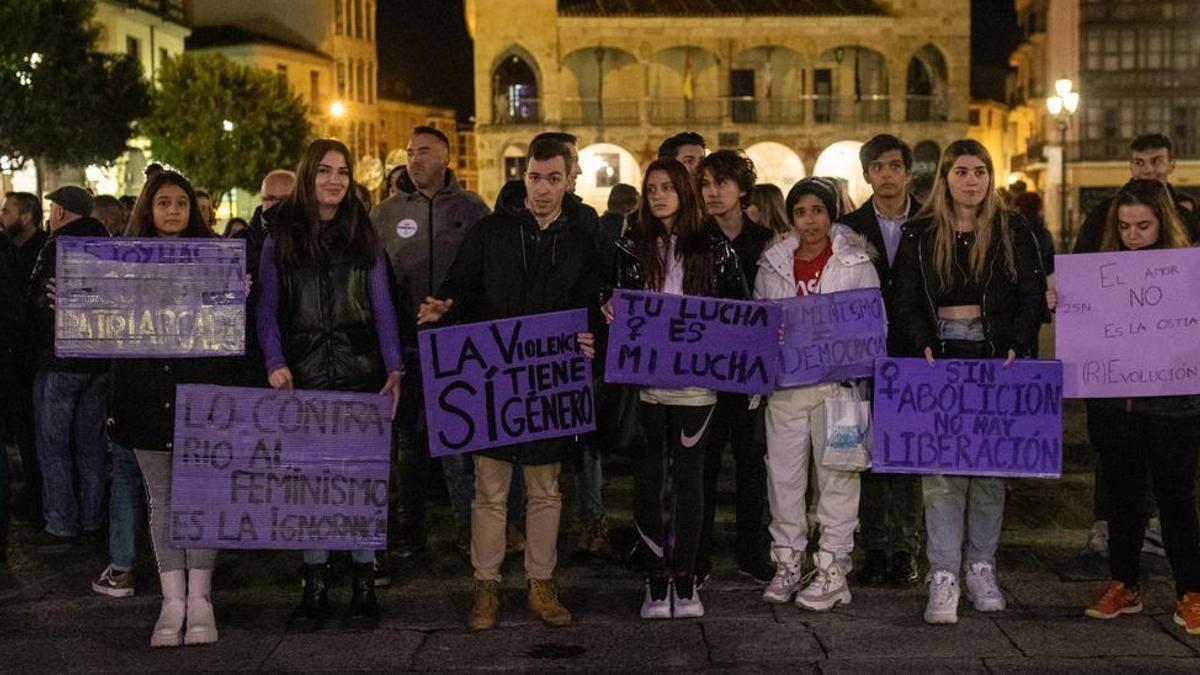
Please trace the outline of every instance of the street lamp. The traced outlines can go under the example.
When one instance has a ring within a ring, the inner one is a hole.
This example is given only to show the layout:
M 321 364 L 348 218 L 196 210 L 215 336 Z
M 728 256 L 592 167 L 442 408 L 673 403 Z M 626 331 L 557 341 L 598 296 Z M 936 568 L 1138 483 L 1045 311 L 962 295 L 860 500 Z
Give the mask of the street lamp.
M 1060 172 L 1060 237 L 1064 250 L 1070 246 L 1072 229 L 1068 221 L 1067 154 L 1067 133 L 1071 117 L 1076 111 L 1080 102 L 1079 92 L 1072 91 L 1074 82 L 1066 77 L 1055 81 L 1055 95 L 1046 99 L 1047 112 L 1057 121 L 1061 145 Z
M 340 119 L 345 115 L 346 109 L 345 104 L 339 100 L 335 100 L 330 106 L 330 114 L 335 119 Z

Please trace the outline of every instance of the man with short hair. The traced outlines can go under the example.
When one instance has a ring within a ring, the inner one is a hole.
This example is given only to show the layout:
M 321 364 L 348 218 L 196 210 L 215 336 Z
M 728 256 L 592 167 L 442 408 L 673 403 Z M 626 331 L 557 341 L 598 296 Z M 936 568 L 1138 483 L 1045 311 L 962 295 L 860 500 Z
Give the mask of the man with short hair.
M 428 297 L 420 309 L 418 323 L 486 321 L 581 308 L 589 309 L 590 324 L 595 327 L 600 319 L 597 306 L 600 282 L 593 237 L 580 227 L 578 203 L 566 197 L 573 156 L 564 143 L 545 138 L 530 145 L 525 176 L 526 202 L 520 213 L 498 212 L 480 221 L 469 233 L 435 297 Z M 507 502 L 515 466 L 519 466 L 525 478 L 527 536 L 524 562 L 529 585 L 528 605 L 547 625 L 564 626 L 571 622 L 570 612 L 559 602 L 553 577 L 557 561 L 557 540 L 562 509 L 559 477 L 562 458 L 573 449 L 574 439 L 567 437 L 509 445 L 474 453 L 475 493 L 472 507 L 471 552 L 475 583 L 474 601 L 467 623 L 472 632 L 494 628 L 499 608 L 500 569 L 505 555 Z M 594 358 L 594 333 L 584 331 L 576 336 L 582 354 Z
M 668 138 L 658 148 L 658 158 L 662 159 L 669 158 L 682 162 L 689 172 L 694 175 L 700 160 L 705 157 L 707 147 L 704 138 L 697 132 L 685 131 Z
M 109 195 L 99 195 L 94 198 L 93 216 L 104 225 L 110 236 L 122 236 L 128 217 L 125 208 L 115 196 Z
M 108 389 L 108 362 L 100 359 L 69 359 L 57 357 L 54 350 L 55 318 L 52 298 L 46 291 L 55 274 L 57 240 L 62 237 L 108 237 L 104 224 L 91 217 L 94 199 L 85 189 L 68 185 L 51 192 L 47 197 L 51 204 L 49 223 L 51 234 L 40 251 L 31 279 L 28 299 L 36 344 L 39 369 L 34 382 L 34 401 L 38 457 L 43 479 L 43 513 L 46 524 L 38 542 L 45 544 L 68 544 L 82 532 L 88 538 L 97 538 L 104 525 L 103 499 L 105 488 L 104 462 L 105 452 L 104 430 Z M 78 497 L 75 488 L 76 480 L 79 486 Z
M 919 477 L 866 472 L 862 475 L 859 547 L 866 550 L 865 566 L 856 576 L 863 584 L 880 585 L 888 581 L 907 588 L 918 583 L 917 556 L 920 548 L 919 529 L 923 512 L 923 501 Z M 895 276 L 892 265 L 899 247 L 905 225 L 919 211 L 921 204 L 907 190 L 913 163 L 913 152 L 905 142 L 891 134 L 878 134 L 863 145 L 859 153 L 863 176 L 873 190 L 873 195 L 863 206 L 843 217 L 841 221 L 866 239 L 872 252 L 888 317 L 897 317 L 893 307 Z M 893 327 L 888 332 L 888 353 L 893 356 L 902 354 L 901 332 Z
M 403 400 L 396 421 L 396 460 L 393 464 L 395 497 L 393 519 L 399 538 L 395 552 L 402 557 L 409 557 L 426 549 L 425 496 L 429 470 L 429 459 L 419 359 L 415 338 L 405 340 L 404 335 L 415 335 L 415 327 L 411 325 L 414 308 L 441 285 L 465 237 L 478 221 L 490 213 L 480 196 L 463 188 L 449 168 L 451 157 L 449 140 L 438 128 L 420 125 L 412 130 L 407 146 L 407 165 L 395 168 L 390 176 L 396 191 L 372 210 L 371 220 L 384 247 L 396 279 L 397 306 L 403 344 L 411 346 L 402 353 L 406 362 Z M 458 541 L 465 550 L 469 538 L 471 487 L 468 458 L 456 455 L 442 458 L 443 475 L 458 529 Z M 387 570 L 381 569 L 380 585 Z
M 775 569 L 765 562 L 762 526 L 766 489 L 764 405 L 750 411 L 749 396 L 719 391 L 712 419 L 704 470 L 704 513 L 698 559 L 696 567 L 699 587 L 712 570 L 713 531 L 716 511 L 718 481 L 726 445 L 730 445 L 735 461 L 736 492 L 737 570 L 744 576 L 765 583 L 772 579 Z M 731 244 L 738 258 L 749 290 L 753 289 L 759 258 L 772 237 L 770 230 L 753 222 L 744 211 L 757 178 L 753 162 L 741 151 L 719 150 L 699 159 L 694 174 L 707 216 L 706 227 L 724 236 Z
M 22 303 L 10 314 L 13 328 L 12 381 L 0 394 L 0 415 L 6 419 L 8 437 L 18 445 L 22 467 L 23 490 L 14 503 L 16 514 L 38 522 L 42 518 L 41 477 L 37 456 L 34 426 L 33 391 L 36 368 L 35 349 L 26 304 L 29 281 L 39 253 L 49 235 L 42 227 L 42 205 L 37 196 L 26 192 L 8 192 L 0 209 L 0 226 L 9 239 L 8 275 Z

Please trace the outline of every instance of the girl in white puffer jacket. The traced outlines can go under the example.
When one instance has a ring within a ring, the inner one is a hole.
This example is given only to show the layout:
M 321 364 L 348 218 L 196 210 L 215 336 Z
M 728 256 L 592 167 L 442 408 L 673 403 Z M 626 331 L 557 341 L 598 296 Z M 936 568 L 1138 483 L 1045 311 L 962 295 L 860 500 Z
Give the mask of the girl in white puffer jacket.
M 767 399 L 766 418 L 768 494 L 771 516 L 772 560 L 776 565 L 776 574 L 762 595 L 767 602 L 787 603 L 795 593 L 796 605 L 807 610 L 824 611 L 852 600 L 846 580 L 858 521 L 860 486 L 859 473 L 829 469 L 822 466 L 826 437 L 825 401 L 836 396 L 842 384 L 836 382 L 778 390 Z M 833 223 L 841 216 L 835 183 L 830 179 L 815 177 L 799 181 L 787 195 L 786 207 L 795 231 L 765 251 L 760 259 L 754 294 L 755 299 L 778 300 L 799 296 L 878 287 L 880 283 L 865 238 L 843 225 Z M 800 571 L 807 544 L 808 527 L 806 505 L 810 465 L 815 472 L 821 549 L 814 555 L 815 573 L 812 583 L 800 590 Z

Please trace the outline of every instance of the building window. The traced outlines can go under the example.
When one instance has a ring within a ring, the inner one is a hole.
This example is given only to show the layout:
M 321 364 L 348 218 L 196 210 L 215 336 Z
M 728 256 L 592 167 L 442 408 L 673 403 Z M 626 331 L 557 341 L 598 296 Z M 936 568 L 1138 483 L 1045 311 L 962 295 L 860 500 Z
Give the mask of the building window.
M 345 34 L 345 13 L 343 4 L 344 0 L 335 0 L 335 31 L 338 36 Z
M 315 113 L 319 112 L 320 108 L 320 76 L 319 71 L 313 70 L 310 73 L 310 88 L 309 92 L 310 106 L 310 112 Z
M 139 60 L 141 59 L 140 42 L 137 38 L 130 36 L 126 36 L 126 51 L 127 55 Z
M 367 91 L 368 103 L 375 103 L 375 86 L 376 82 L 375 73 L 375 67 L 374 63 L 369 63 L 367 67 L 368 68 L 367 75 Z
M 968 113 L 968 122 L 969 126 L 980 126 L 980 113 L 979 109 L 970 109 Z
M 363 25 L 362 0 L 354 0 L 354 34 L 356 38 L 363 38 Z
M 356 86 L 357 100 L 364 103 L 365 89 L 364 85 L 365 81 L 365 73 L 364 64 L 362 60 L 357 61 L 356 82 Z
M 373 24 L 374 8 L 374 4 L 368 1 L 366 5 L 365 20 L 365 38 L 369 41 L 374 41 L 374 28 Z
M 346 90 L 346 80 L 345 63 L 340 60 L 337 64 L 337 87 L 339 98 L 345 98 Z

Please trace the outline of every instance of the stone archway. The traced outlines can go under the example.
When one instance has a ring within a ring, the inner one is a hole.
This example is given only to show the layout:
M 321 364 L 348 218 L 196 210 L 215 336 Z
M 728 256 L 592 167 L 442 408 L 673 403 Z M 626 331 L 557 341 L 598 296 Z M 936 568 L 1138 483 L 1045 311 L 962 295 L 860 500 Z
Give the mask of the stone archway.
M 642 170 L 636 157 L 628 150 L 618 145 L 610 143 L 597 143 L 580 149 L 579 154 L 581 173 L 577 179 L 576 194 L 600 213 L 604 213 L 611 188 L 619 183 L 629 184 L 641 190 Z
M 799 180 L 807 175 L 806 169 L 803 162 L 796 152 L 787 146 L 778 142 L 768 141 L 754 144 L 744 150 L 754 163 L 759 183 L 767 183 L 777 186 L 785 193 Z
M 863 144 L 859 141 L 846 140 L 833 143 L 821 152 L 814 166 L 813 175 L 844 179 L 847 183 L 848 195 L 855 205 L 863 204 L 871 195 L 872 190 L 864 178 L 859 153 Z

